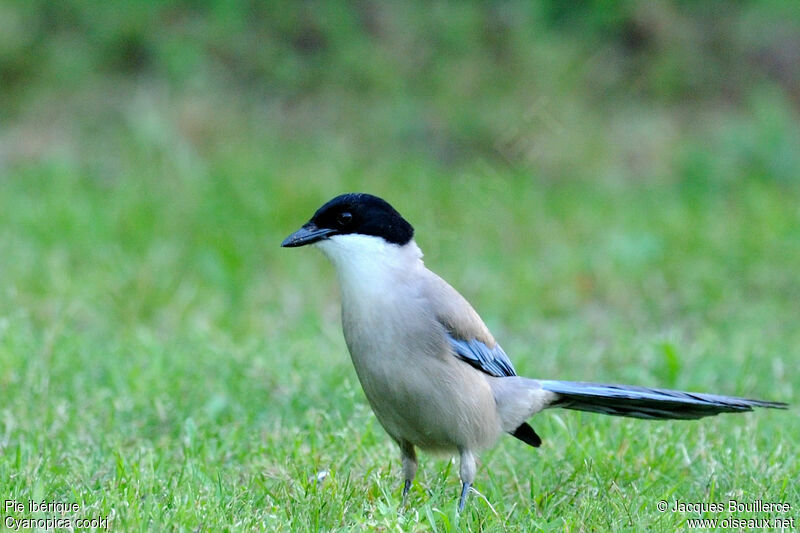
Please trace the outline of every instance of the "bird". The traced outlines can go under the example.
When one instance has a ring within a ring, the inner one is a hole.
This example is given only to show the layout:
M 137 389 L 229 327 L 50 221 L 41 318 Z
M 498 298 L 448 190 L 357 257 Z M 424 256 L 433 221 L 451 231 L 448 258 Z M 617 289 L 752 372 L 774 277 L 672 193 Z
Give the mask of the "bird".
M 380 424 L 399 447 L 403 474 L 402 500 L 404 507 L 418 467 L 416 449 L 458 455 L 461 489 L 457 509 L 462 512 L 475 479 L 477 454 L 493 445 L 505 432 L 533 447 L 539 447 L 543 441 L 527 420 L 545 408 L 561 408 L 642 419 L 696 419 L 721 413 L 747 412 L 756 407 L 787 409 L 786 403 L 637 386 L 526 378 L 518 375 L 511 361 L 472 306 L 452 286 L 425 266 L 422 253 L 414 239 L 414 227 L 383 198 L 364 193 L 341 194 L 322 205 L 304 225 L 285 239 L 280 246 L 290 248 L 310 245 L 319 249 L 332 262 L 340 285 L 342 327 L 344 338 L 364 394 Z

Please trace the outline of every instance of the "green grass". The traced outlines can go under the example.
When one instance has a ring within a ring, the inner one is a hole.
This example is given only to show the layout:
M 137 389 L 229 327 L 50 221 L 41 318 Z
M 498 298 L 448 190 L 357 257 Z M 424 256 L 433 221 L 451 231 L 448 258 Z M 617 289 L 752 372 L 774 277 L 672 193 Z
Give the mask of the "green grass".
M 4 8 L 0 48 L 0 175 L 0 499 L 77 502 L 80 517 L 108 516 L 115 531 L 323 530 L 472 531 L 671 531 L 685 527 L 688 514 L 657 511 L 658 501 L 787 501 L 800 521 L 800 421 L 795 408 L 685 422 L 649 422 L 562 411 L 544 412 L 531 422 L 545 442 L 537 451 L 507 437 L 483 455 L 467 512 L 457 516 L 458 465 L 425 453 L 407 507 L 401 510 L 399 454 L 366 405 L 341 336 L 336 280 L 331 267 L 315 250 L 282 250 L 278 244 L 324 201 L 343 191 L 366 191 L 385 197 L 414 224 L 427 264 L 471 300 L 524 376 L 668 387 L 797 403 L 800 359 L 800 132 L 792 63 L 774 75 L 767 60 L 798 32 L 791 2 L 731 9 L 720 33 L 705 40 L 705 18 L 664 3 L 640 13 L 632 2 L 615 14 L 596 6 L 570 13 L 551 7 L 522 16 L 516 4 L 502 10 L 382 7 L 372 14 L 374 27 L 325 3 L 328 15 L 287 9 L 285 18 L 208 3 L 203 12 L 165 6 L 159 18 L 131 3 L 119 12 L 66 1 L 55 7 L 33 3 Z M 625 40 L 631 22 L 646 39 L 639 51 Z M 250 26 L 254 12 L 265 25 Z
M 397 452 L 370 413 L 349 362 L 339 328 L 336 290 L 330 266 L 312 250 L 280 250 L 277 245 L 326 195 L 324 182 L 309 180 L 303 191 L 264 179 L 252 200 L 236 190 L 248 177 L 231 169 L 226 179 L 186 185 L 177 196 L 173 179 L 101 183 L 59 169 L 40 168 L 2 182 L 2 267 L 0 489 L 3 498 L 76 501 L 83 515 L 111 515 L 117 530 L 338 528 L 464 530 L 534 527 L 538 529 L 674 529 L 688 517 L 655 510 L 660 499 L 798 501 L 798 418 L 793 411 L 726 416 L 694 422 L 655 423 L 557 411 L 540 414 L 533 423 L 546 442 L 536 451 L 507 437 L 483 456 L 476 487 L 486 498 L 473 497 L 465 515 L 456 517 L 457 471 L 447 459 L 425 456 L 407 509 L 398 514 L 400 473 Z M 420 178 L 405 194 L 397 184 L 356 177 L 336 189 L 366 188 L 386 195 L 415 222 L 430 266 L 447 277 L 475 303 L 524 375 L 635 383 L 794 401 L 800 334 L 796 325 L 800 255 L 798 195 L 778 184 L 747 182 L 703 202 L 678 186 L 636 186 L 546 185 L 510 175 L 502 188 L 490 178 L 472 180 L 467 188 Z M 268 190 L 281 188 L 309 196 L 288 203 Z M 322 485 L 312 481 L 321 470 L 331 472 Z

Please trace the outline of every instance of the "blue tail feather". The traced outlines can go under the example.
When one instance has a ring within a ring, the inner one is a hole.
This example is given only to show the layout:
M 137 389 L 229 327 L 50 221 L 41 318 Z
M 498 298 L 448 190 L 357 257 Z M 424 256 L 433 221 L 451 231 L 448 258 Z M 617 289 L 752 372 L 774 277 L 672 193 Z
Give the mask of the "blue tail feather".
M 745 412 L 757 407 L 786 409 L 788 404 L 777 402 L 772 402 L 734 397 L 623 385 L 547 380 L 540 380 L 543 389 L 558 394 L 558 398 L 549 406 L 600 413 L 610 415 L 649 419 L 695 419 L 727 412 Z

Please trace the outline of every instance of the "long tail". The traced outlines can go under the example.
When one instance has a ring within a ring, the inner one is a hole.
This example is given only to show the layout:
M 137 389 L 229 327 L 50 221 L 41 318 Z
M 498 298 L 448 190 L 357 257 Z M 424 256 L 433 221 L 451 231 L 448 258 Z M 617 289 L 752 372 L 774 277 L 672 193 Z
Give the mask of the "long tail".
M 563 381 L 539 380 L 542 389 L 558 394 L 558 398 L 547 406 L 556 407 L 620 416 L 648 419 L 695 419 L 727 412 L 741 412 L 750 411 L 755 407 L 786 409 L 788 404 L 780 402 L 772 402 L 733 397 L 622 385 Z

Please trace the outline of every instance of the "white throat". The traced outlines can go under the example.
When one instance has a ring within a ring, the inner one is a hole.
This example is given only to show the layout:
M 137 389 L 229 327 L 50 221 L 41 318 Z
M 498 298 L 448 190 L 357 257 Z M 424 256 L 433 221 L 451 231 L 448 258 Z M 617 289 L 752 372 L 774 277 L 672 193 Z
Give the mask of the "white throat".
M 413 239 L 408 243 L 402 246 L 390 243 L 379 237 L 358 234 L 336 235 L 313 244 L 326 255 L 335 267 L 340 283 L 343 296 L 376 292 L 390 291 L 398 284 L 402 284 L 417 272 L 419 268 L 424 268 L 421 251 Z

